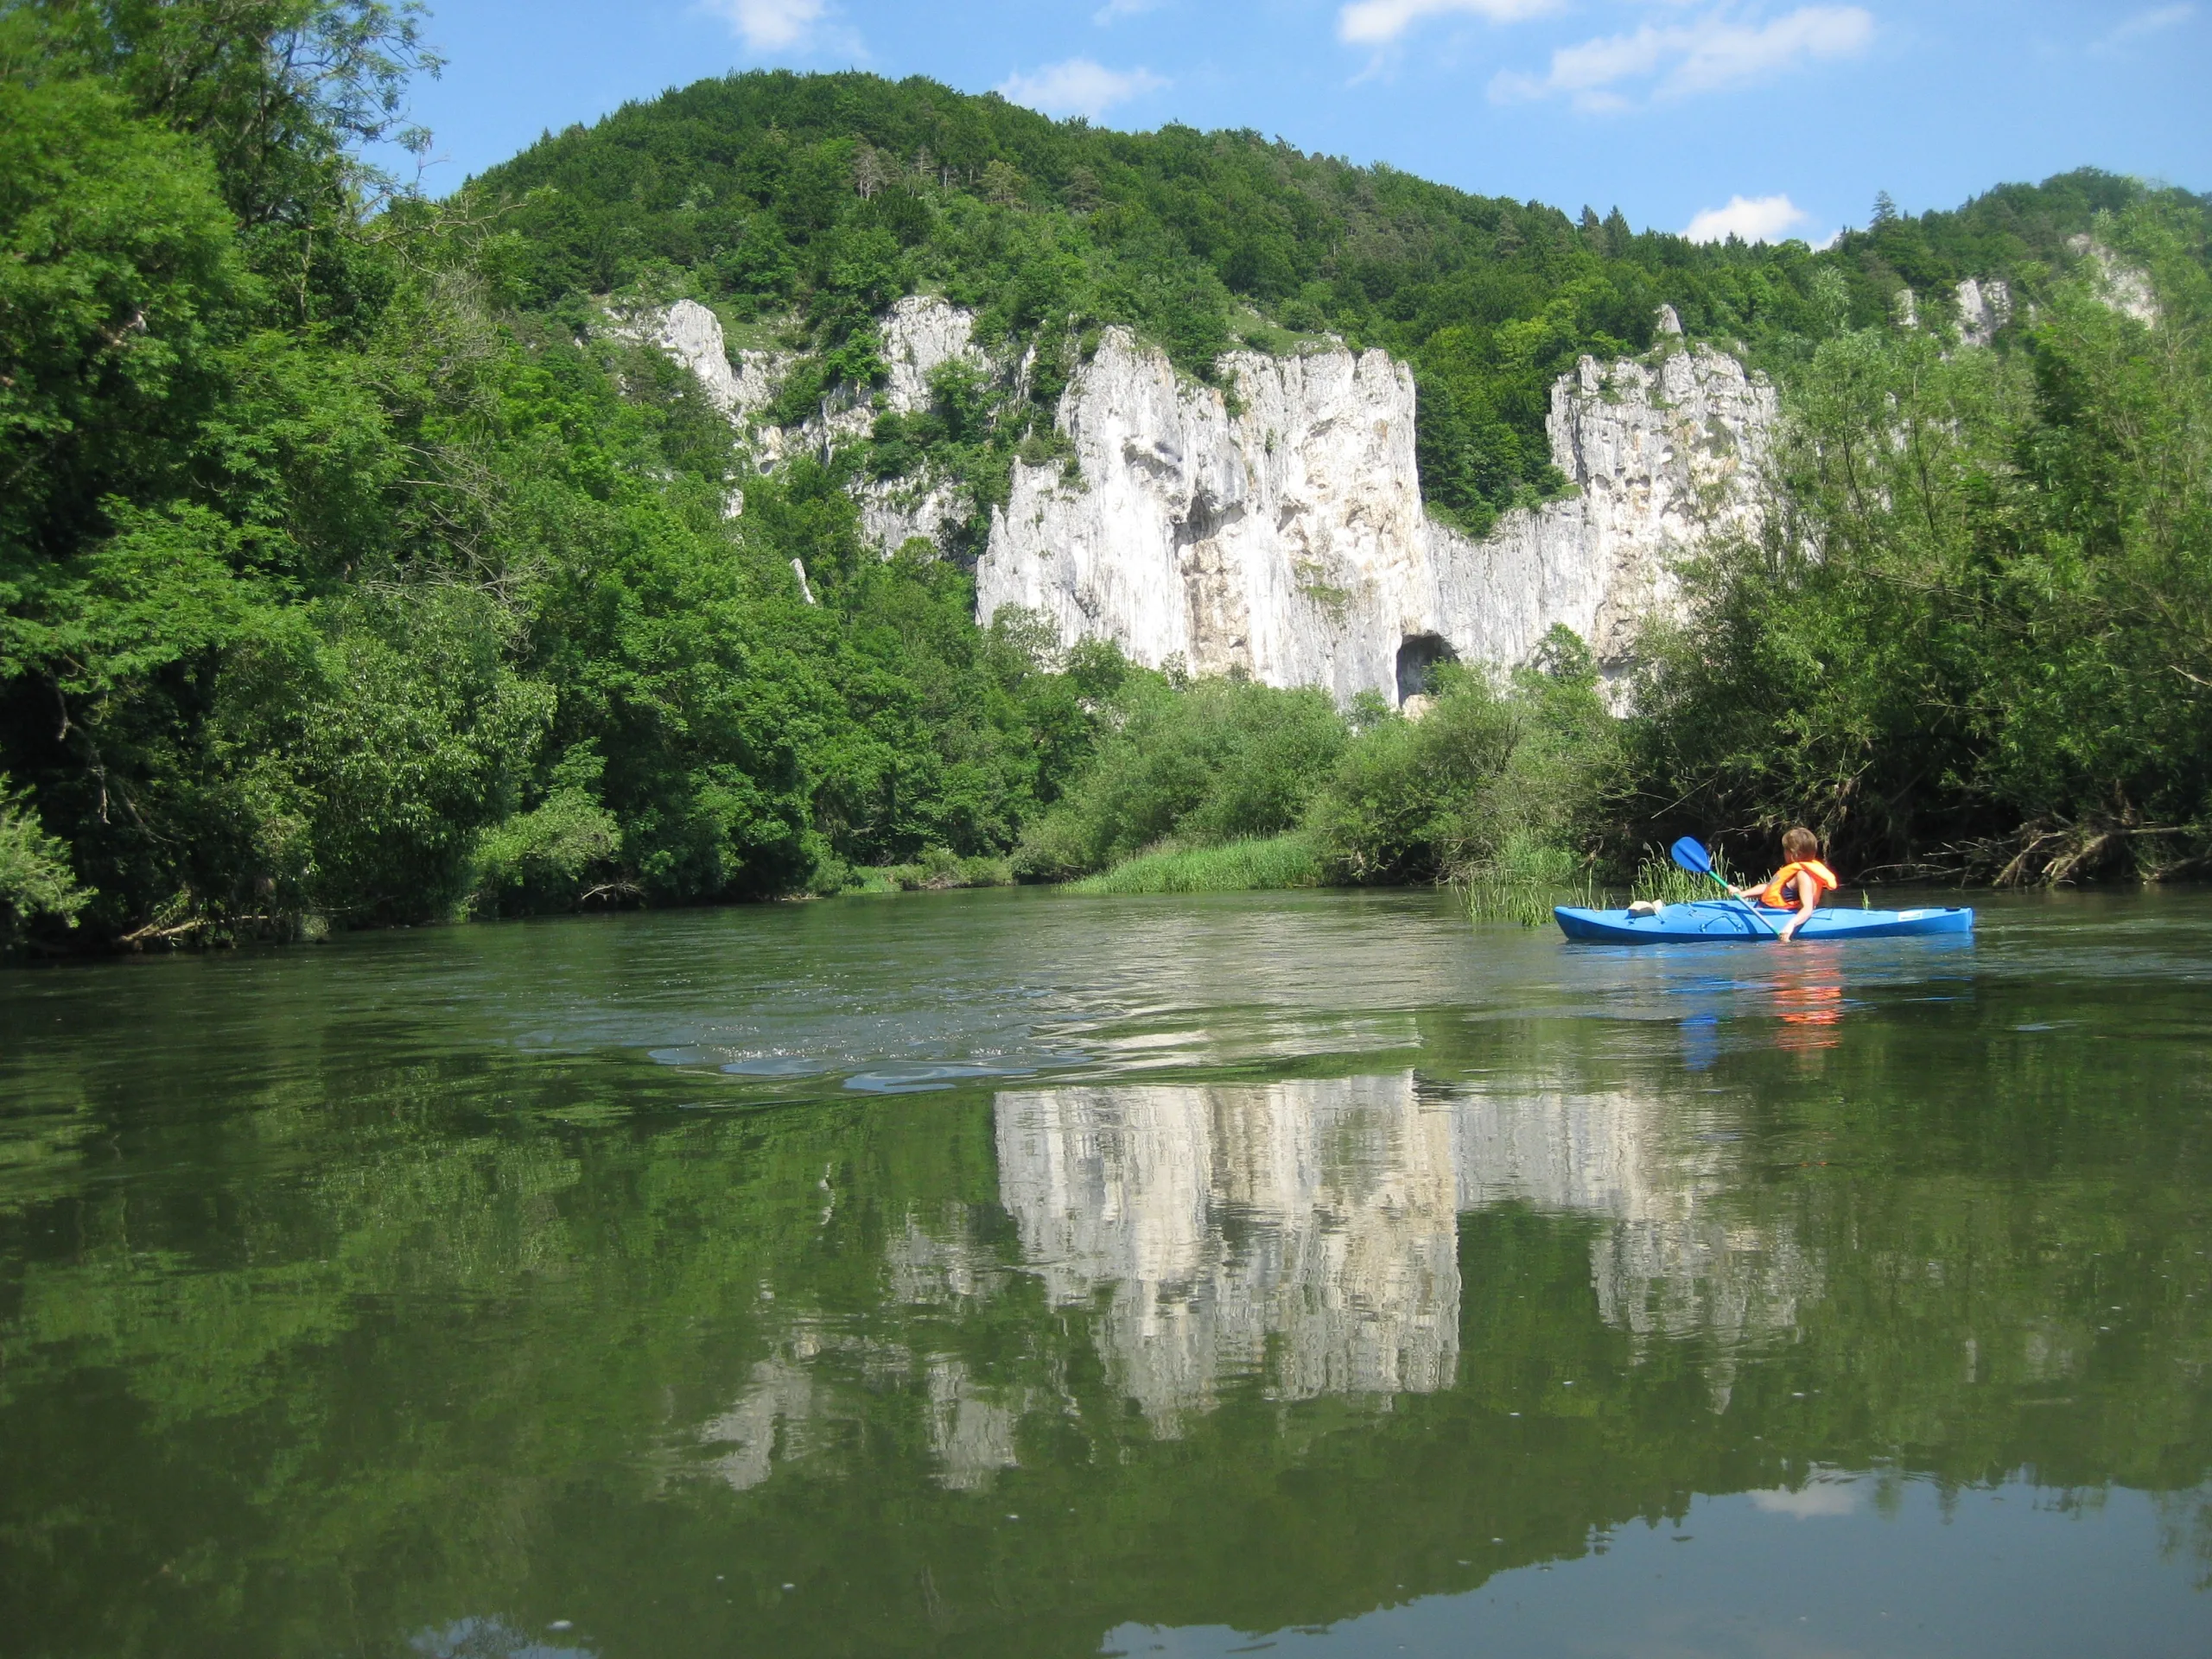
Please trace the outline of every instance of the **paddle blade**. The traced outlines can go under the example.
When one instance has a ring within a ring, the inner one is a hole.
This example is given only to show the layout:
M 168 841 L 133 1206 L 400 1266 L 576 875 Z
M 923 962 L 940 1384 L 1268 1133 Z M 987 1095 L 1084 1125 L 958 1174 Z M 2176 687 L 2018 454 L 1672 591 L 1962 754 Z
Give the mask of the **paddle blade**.
M 1672 859 L 1678 868 L 1696 875 L 1710 875 L 1713 872 L 1713 864 L 1705 847 L 1694 838 L 1684 837 L 1674 843 L 1670 850 Z

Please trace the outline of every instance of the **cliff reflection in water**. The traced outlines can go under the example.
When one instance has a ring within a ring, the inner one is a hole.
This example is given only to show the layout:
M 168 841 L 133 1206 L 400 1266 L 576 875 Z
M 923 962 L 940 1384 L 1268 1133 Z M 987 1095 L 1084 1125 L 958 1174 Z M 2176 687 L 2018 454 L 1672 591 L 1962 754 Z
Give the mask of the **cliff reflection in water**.
M 1406 1075 L 1242 1088 L 1075 1088 L 1001 1095 L 996 1118 L 1001 1203 L 1017 1221 L 1025 1257 L 1040 1272 L 1050 1301 L 1066 1307 L 1103 1304 L 1096 1338 L 1110 1374 L 1161 1434 L 1175 1434 L 1186 1414 L 1211 1408 L 1223 1377 L 1262 1370 L 1274 1398 L 1433 1392 L 1453 1381 L 1458 1351 L 1459 1299 L 1451 1116 L 1422 1102 Z
M 1459 1360 L 1461 1290 L 1457 1220 L 1459 1211 L 1511 1202 L 1600 1218 L 1590 1250 L 1592 1287 L 1605 1320 L 1638 1333 L 1705 1332 L 1729 1340 L 1788 1328 L 1819 1278 L 1787 1229 L 1734 1226 L 1717 1213 L 1727 1146 L 1669 1131 L 1665 1108 L 1626 1094 L 1442 1097 L 1424 1093 L 1410 1073 L 1221 1088 L 1090 1087 L 1002 1093 L 995 1114 L 1001 1204 L 1017 1223 L 1023 1253 L 1057 1306 L 1098 1308 L 1094 1338 L 1114 1383 L 1165 1437 L 1214 1405 L 1226 1379 L 1257 1376 L 1268 1398 L 1427 1394 L 1451 1386 Z

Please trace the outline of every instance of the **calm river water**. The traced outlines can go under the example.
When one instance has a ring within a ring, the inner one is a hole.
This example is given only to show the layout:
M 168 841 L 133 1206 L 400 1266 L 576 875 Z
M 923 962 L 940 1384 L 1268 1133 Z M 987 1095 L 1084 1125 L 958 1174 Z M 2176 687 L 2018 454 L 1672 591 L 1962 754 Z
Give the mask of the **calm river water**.
M 1247 895 L 1152 900 L 1006 891 L 405 932 L 289 950 L 0 974 L 0 1650 L 12 1656 L 378 1656 L 485 1659 L 839 1654 L 2205 1655 L 2212 1642 L 2212 905 L 2199 897 L 1997 902 L 1977 941 L 1623 950 L 1468 925 L 1443 895 Z

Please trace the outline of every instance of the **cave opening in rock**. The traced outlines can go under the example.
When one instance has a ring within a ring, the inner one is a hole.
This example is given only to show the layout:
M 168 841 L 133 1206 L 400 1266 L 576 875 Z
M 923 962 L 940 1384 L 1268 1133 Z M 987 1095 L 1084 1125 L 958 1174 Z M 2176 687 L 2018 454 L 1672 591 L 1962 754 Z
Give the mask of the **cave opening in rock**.
M 1446 639 L 1432 632 L 1405 637 L 1399 649 L 1396 662 L 1396 683 L 1400 705 L 1414 696 L 1428 694 L 1433 669 L 1438 664 L 1457 661 L 1457 652 Z

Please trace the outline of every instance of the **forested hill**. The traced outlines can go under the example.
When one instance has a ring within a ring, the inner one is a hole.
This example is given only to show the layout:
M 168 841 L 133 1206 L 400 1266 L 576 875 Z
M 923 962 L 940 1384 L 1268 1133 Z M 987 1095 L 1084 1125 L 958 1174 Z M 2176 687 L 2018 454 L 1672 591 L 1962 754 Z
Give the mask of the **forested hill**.
M 1190 848 L 1291 830 L 1305 879 L 1402 880 L 1529 868 L 1621 872 L 1649 834 L 1812 821 L 1861 866 L 1963 848 L 1959 868 L 2065 873 L 2184 867 L 2212 848 L 2212 625 L 2204 203 L 2092 172 L 1996 191 L 1954 213 L 1877 216 L 1833 249 L 1698 246 L 1598 214 L 1482 198 L 1234 133 L 1112 134 L 921 82 L 760 73 L 707 82 L 544 141 L 438 203 L 364 166 L 426 61 L 415 9 L 361 0 L 27 0 L 0 16 L 0 942 L 44 950 L 238 938 L 474 914 L 761 897 L 910 880 L 1077 873 L 1163 840 Z M 1793 410 L 1770 544 L 1722 549 L 1693 579 L 1697 627 L 1654 637 L 1643 715 L 1607 715 L 1571 639 L 1509 686 L 1461 676 L 1421 725 L 1308 692 L 1144 673 L 1107 648 L 1062 649 L 1016 614 L 978 626 L 964 550 L 869 554 L 847 482 L 918 446 L 954 461 L 980 514 L 1020 450 L 1052 444 L 1052 400 L 1093 327 L 1128 321 L 1201 377 L 1235 339 L 1279 348 L 1325 330 L 1416 365 L 1424 492 L 1477 529 L 1508 503 L 1556 487 L 1540 431 L 1548 384 L 1576 355 L 1645 346 L 1660 304 L 1779 372 Z M 690 296 L 799 354 L 783 402 L 875 382 L 882 308 L 915 289 L 943 291 L 1034 353 L 1027 391 L 947 383 L 906 427 L 760 475 L 691 374 L 605 325 L 607 304 Z M 1988 351 L 1954 351 L 1946 284 L 1967 274 L 2013 282 L 2019 320 Z M 2115 260 L 2143 282 L 2157 326 L 2104 302 Z M 1902 285 L 1920 290 L 1922 326 L 1891 326 Z
M 1542 425 L 1553 380 L 1585 352 L 1613 356 L 1649 346 L 1657 307 L 1670 303 L 1690 334 L 1740 342 L 1760 359 L 1785 358 L 1835 327 L 1883 322 L 1905 285 L 1940 301 L 1962 276 L 2010 278 L 2067 261 L 2066 240 L 2145 194 L 2137 181 L 2090 170 L 1995 190 L 1956 211 L 1905 216 L 1878 202 L 1872 225 L 1818 254 L 1802 243 L 1697 245 L 1669 233 L 1633 230 L 1623 214 L 1469 194 L 1387 167 L 1360 168 L 1249 131 L 1125 133 L 1045 118 L 992 95 L 966 96 L 929 80 L 774 72 L 709 79 L 542 141 L 471 186 L 484 199 L 511 204 L 518 301 L 531 307 L 672 281 L 736 319 L 800 313 L 836 375 L 866 372 L 868 320 L 898 294 L 925 289 L 975 309 L 985 335 L 1041 334 L 1048 347 L 1070 323 L 1128 322 L 1201 378 L 1231 344 L 1280 348 L 1286 334 L 1329 331 L 1408 359 L 1420 377 L 1420 459 L 1425 498 L 1479 531 L 1498 509 L 1548 482 Z

